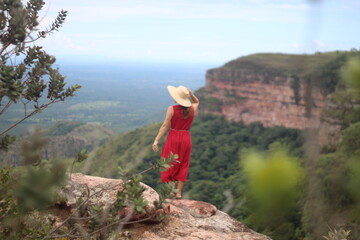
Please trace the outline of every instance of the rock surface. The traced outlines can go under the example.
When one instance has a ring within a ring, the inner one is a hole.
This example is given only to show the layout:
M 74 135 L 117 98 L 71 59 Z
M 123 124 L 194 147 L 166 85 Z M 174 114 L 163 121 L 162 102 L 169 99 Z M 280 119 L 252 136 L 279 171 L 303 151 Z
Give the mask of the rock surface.
M 217 240 L 221 239 L 232 240 L 271 240 L 270 238 L 253 231 L 243 224 L 235 220 L 225 213 L 219 210 L 214 206 L 205 202 L 184 199 L 176 200 L 167 199 L 164 205 L 165 220 L 159 223 L 150 222 L 138 223 L 127 226 L 124 230 L 132 239 L 143 240 L 141 239 L 158 240 L 198 240 L 202 239 Z M 76 203 L 76 199 L 86 192 L 90 195 L 98 191 L 103 193 L 98 195 L 96 194 L 89 200 L 89 204 L 106 206 L 114 202 L 116 198 L 116 192 L 122 189 L 121 185 L 122 181 L 118 179 L 111 179 L 84 175 L 80 173 L 71 174 L 71 179 L 65 188 L 64 192 L 68 198 L 67 205 L 73 207 Z M 152 201 L 158 200 L 159 196 L 154 190 L 147 185 L 143 184 L 146 189 L 143 195 L 144 199 L 149 202 L 149 208 L 153 207 Z
M 66 205 L 72 206 L 76 204 L 76 200 L 88 191 L 88 195 L 95 195 L 89 199 L 89 203 L 93 205 L 108 206 L 115 202 L 116 198 L 117 191 L 121 191 L 123 189 L 122 185 L 123 181 L 120 179 L 112 179 L 85 175 L 81 173 L 75 173 L 71 175 L 70 180 L 64 189 L 65 196 L 68 200 Z M 149 208 L 153 207 L 153 202 L 158 200 L 159 196 L 157 192 L 150 187 L 145 184 L 141 183 L 142 186 L 145 187 L 145 191 L 143 193 L 143 197 L 149 204 Z M 98 192 L 98 194 L 95 193 Z
M 248 227 L 232 218 L 225 213 L 216 209 L 216 207 L 208 203 L 190 200 L 170 200 L 166 205 L 168 219 L 163 223 L 156 225 L 149 226 L 147 225 L 137 225 L 132 228 L 136 230 L 135 239 L 162 240 L 223 240 L 271 240 L 269 237 L 259 234 L 248 228 Z

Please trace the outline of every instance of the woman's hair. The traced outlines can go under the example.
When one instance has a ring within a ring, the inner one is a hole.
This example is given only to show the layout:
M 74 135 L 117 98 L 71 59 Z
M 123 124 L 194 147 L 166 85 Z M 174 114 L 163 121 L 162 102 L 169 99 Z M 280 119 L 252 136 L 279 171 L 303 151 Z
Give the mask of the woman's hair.
M 191 111 L 191 107 L 186 107 L 179 105 L 181 106 L 182 114 L 183 119 L 184 118 L 188 118 L 190 115 Z

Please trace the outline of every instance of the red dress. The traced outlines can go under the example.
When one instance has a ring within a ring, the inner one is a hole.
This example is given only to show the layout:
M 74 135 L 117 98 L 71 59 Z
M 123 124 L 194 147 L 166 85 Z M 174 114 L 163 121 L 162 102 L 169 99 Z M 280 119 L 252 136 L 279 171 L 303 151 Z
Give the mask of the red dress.
M 173 106 L 174 113 L 171 120 L 171 127 L 168 134 L 162 150 L 161 157 L 166 158 L 172 153 L 178 155 L 177 161 L 180 161 L 177 163 L 170 163 L 171 167 L 169 167 L 167 171 L 161 173 L 161 182 L 177 181 L 181 181 L 185 182 L 187 180 L 189 164 L 190 164 L 190 156 L 192 148 L 192 143 L 190 134 L 189 130 L 193 121 L 194 117 L 194 112 L 192 107 L 190 113 L 190 114 L 187 118 L 183 118 L 182 113 L 182 108 L 178 105 Z

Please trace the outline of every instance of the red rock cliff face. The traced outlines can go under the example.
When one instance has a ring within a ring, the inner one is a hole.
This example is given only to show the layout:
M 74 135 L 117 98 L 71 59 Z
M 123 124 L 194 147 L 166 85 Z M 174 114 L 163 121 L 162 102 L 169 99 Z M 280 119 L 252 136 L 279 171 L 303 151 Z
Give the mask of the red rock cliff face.
M 224 115 L 226 119 L 238 122 L 243 121 L 246 125 L 255 122 L 261 122 L 265 127 L 275 126 L 279 126 L 302 129 L 307 128 L 317 128 L 320 123 L 320 112 L 324 105 L 324 96 L 319 89 L 310 86 L 302 79 L 297 79 L 289 77 L 284 77 L 271 73 L 251 71 L 239 71 L 232 69 L 220 68 L 209 70 L 206 75 L 206 85 L 203 91 L 205 104 L 202 103 L 201 112 L 219 115 Z

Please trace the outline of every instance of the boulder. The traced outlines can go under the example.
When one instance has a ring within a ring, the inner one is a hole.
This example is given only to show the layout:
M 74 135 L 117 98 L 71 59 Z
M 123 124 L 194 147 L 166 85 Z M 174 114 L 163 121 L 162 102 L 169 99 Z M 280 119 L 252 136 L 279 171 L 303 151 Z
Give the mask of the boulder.
M 255 232 L 243 224 L 232 218 L 227 214 L 219 210 L 213 205 L 206 202 L 182 199 L 178 200 L 166 199 L 162 209 L 158 210 L 157 214 L 163 213 L 165 217 L 163 221 L 159 222 L 152 220 L 145 222 L 141 221 L 142 218 L 149 218 L 149 214 L 140 214 L 132 216 L 132 220 L 136 223 L 126 226 L 122 232 L 122 236 L 127 236 L 133 239 L 166 240 L 170 239 L 175 240 L 186 240 L 211 239 L 216 240 L 223 239 L 229 240 L 233 239 L 246 240 L 271 240 L 270 238 Z M 123 181 L 119 179 L 111 179 L 99 177 L 89 176 L 79 173 L 75 173 L 70 176 L 70 180 L 64 188 L 63 193 L 67 197 L 66 205 L 70 210 L 67 211 L 68 215 L 77 204 L 77 198 L 88 199 L 87 205 L 99 205 L 105 207 L 109 206 L 115 202 L 117 191 L 121 191 Z M 146 189 L 143 195 L 144 199 L 148 202 L 147 211 L 150 214 L 154 208 L 153 202 L 159 199 L 159 194 L 147 185 L 142 184 Z M 58 219 L 66 219 L 66 216 L 58 216 Z M 62 224 L 57 221 L 56 225 Z M 128 208 L 125 212 L 129 212 Z M 67 213 L 62 212 L 63 215 Z
M 114 203 L 116 199 L 117 192 L 123 190 L 123 181 L 120 179 L 112 179 L 85 175 L 81 173 L 75 173 L 70 175 L 70 180 L 64 188 L 63 192 L 67 199 L 67 205 L 71 206 L 75 206 L 77 201 L 80 197 L 85 198 L 88 196 L 93 195 L 88 201 L 90 205 L 98 205 L 107 207 Z M 159 200 L 159 196 L 157 192 L 150 187 L 145 184 L 141 183 L 141 185 L 146 189 L 143 193 L 143 198 L 149 203 L 148 208 L 153 208 L 153 202 Z

